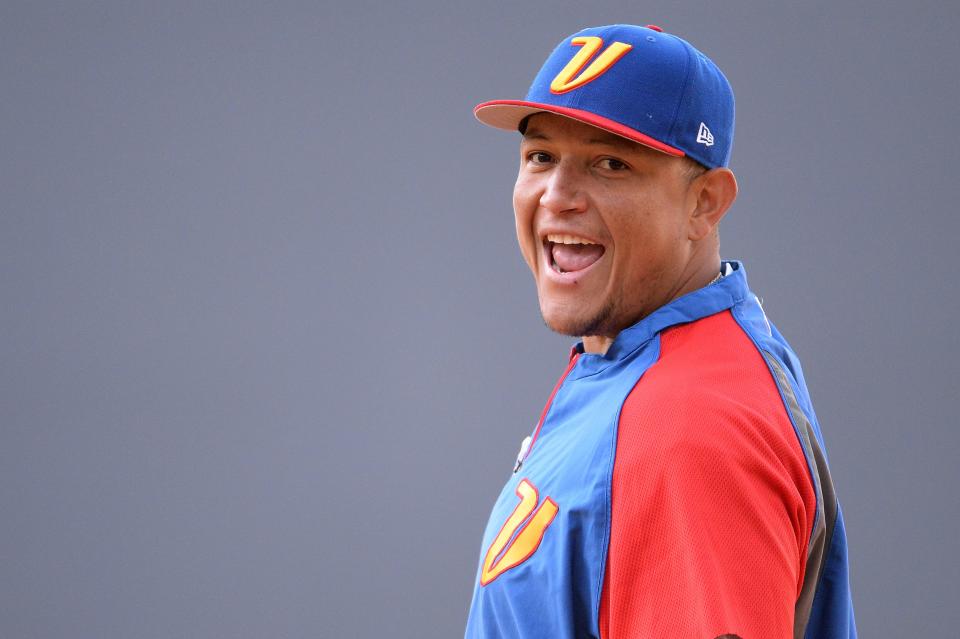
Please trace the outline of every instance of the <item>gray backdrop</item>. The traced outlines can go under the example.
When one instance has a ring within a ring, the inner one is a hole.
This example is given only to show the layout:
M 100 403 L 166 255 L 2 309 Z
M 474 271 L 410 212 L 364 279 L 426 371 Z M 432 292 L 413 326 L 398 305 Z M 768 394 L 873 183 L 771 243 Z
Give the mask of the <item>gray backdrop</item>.
M 549 334 L 540 321 L 532 282 L 514 244 L 510 195 L 517 164 L 517 136 L 474 123 L 470 107 L 484 99 L 520 97 L 547 53 L 563 36 L 586 25 L 653 22 L 695 43 L 725 70 L 737 92 L 737 137 L 732 158 L 742 194 L 722 226 L 723 256 L 745 259 L 752 286 L 802 358 L 848 523 L 855 603 L 863 637 L 948 637 L 960 626 L 958 547 L 957 331 L 956 202 L 959 11 L 955 3 L 560 2 L 380 3 L 6 2 L 0 6 L 0 362 L 0 637 L 9 638 L 455 637 L 462 633 L 486 516 L 565 361 L 570 339 Z

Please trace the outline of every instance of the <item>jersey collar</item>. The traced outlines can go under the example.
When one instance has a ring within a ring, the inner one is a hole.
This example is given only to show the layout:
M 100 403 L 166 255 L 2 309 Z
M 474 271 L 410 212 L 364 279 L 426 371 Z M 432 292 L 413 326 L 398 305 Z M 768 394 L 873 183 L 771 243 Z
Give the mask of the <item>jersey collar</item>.
M 673 300 L 619 333 L 605 354 L 587 353 L 583 351 L 583 342 L 578 342 L 571 350 L 571 357 L 579 356 L 577 367 L 583 370 L 577 377 L 598 372 L 613 363 L 627 357 L 663 330 L 674 325 L 691 322 L 728 309 L 747 297 L 750 293 L 743 264 L 736 260 L 724 260 L 720 268 L 726 270 L 726 265 L 730 266 L 731 272 L 712 284 L 686 294 Z

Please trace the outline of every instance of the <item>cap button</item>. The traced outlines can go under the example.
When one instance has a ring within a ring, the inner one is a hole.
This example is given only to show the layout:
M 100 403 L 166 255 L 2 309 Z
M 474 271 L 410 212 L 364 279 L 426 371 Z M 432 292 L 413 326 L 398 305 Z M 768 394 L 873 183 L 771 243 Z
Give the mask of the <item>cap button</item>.
M 645 25 L 646 27 L 647 28 L 653 30 L 657 32 L 662 32 L 663 30 L 662 28 L 656 25 L 652 24 Z

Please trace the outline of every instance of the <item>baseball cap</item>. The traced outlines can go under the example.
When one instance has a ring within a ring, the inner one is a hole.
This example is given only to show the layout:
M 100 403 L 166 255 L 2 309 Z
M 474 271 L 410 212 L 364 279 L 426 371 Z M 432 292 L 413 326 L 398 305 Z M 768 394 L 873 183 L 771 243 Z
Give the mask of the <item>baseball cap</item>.
M 535 78 L 524 100 L 493 100 L 476 105 L 474 115 L 483 123 L 500 129 L 517 130 L 522 119 L 534 113 L 548 111 L 589 124 L 674 156 L 687 156 L 710 168 L 728 166 L 734 133 L 734 97 L 729 82 L 713 61 L 684 40 L 653 25 L 642 26 L 619 24 L 584 29 L 564 39 L 551 53 Z

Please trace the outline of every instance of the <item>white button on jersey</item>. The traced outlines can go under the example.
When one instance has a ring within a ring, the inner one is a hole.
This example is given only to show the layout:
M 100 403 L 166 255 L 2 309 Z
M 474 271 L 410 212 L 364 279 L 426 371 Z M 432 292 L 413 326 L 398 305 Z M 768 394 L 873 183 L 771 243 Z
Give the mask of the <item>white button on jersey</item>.
M 516 473 L 520 468 L 526 456 L 529 451 L 532 441 L 532 437 L 528 435 L 522 442 L 519 452 L 517 456 L 516 463 L 513 472 Z

